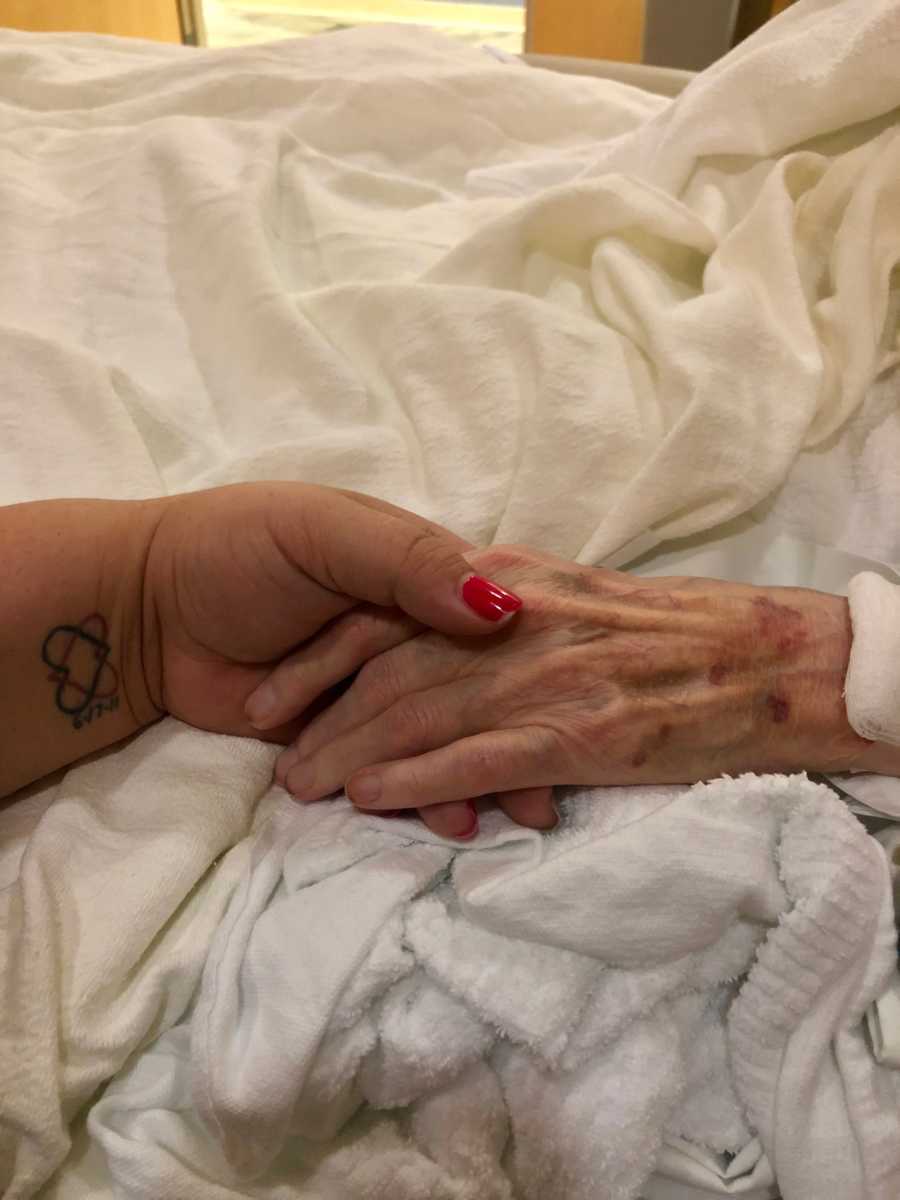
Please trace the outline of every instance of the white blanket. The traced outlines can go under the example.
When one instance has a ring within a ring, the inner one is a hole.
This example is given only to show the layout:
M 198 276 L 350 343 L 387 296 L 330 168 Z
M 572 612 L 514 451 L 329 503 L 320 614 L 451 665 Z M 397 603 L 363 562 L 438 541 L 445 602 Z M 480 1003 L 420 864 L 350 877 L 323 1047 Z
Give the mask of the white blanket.
M 889 272 L 900 255 L 899 144 L 890 113 L 900 102 L 897 0 L 802 1 L 783 19 L 695 83 L 676 105 L 622 86 L 527 70 L 418 32 L 368 31 L 230 52 L 200 52 L 104 39 L 0 35 L 0 424 L 0 501 L 67 495 L 139 496 L 249 478 L 301 478 L 369 490 L 446 522 L 476 541 L 521 540 L 590 562 L 714 525 L 769 497 L 799 454 L 831 453 L 835 433 L 897 351 Z M 31 1195 L 66 1157 L 69 1121 L 141 1046 L 151 1048 L 98 1104 L 91 1125 L 97 1137 L 82 1156 L 117 1170 L 122 1194 L 230 1196 L 214 1179 L 229 1121 L 204 1138 L 213 1165 L 177 1187 L 159 1183 L 167 1127 L 152 1115 L 159 1104 L 181 1110 L 192 1128 L 184 1016 L 237 883 L 248 888 L 253 812 L 268 787 L 272 751 L 164 723 L 122 749 L 66 773 L 28 840 L 10 837 L 1 899 L 0 1184 L 11 1199 Z M 826 1011 L 813 1027 L 787 1019 L 753 1027 L 762 1003 L 733 1009 L 732 1034 L 797 1064 L 785 1084 L 762 1059 L 737 1082 L 789 1199 L 821 1196 L 795 1175 L 817 1156 L 843 1197 L 895 1195 L 897 1133 L 885 1074 L 869 1074 L 854 1022 L 890 970 L 887 874 L 860 832 L 817 795 L 824 830 L 811 881 L 763 910 L 762 923 L 809 906 L 798 901 L 865 862 L 858 920 L 869 936 L 821 986 Z M 501 1190 L 495 1159 L 503 1134 L 496 1079 L 524 1106 L 545 1042 L 486 1071 L 485 1014 L 457 996 L 449 1031 L 474 1054 L 462 1093 L 441 1076 L 414 1134 L 437 1162 L 433 1196 L 465 1196 L 468 1137 L 448 1163 L 440 1136 L 477 1092 L 485 1116 L 472 1152 Z M 705 1070 L 666 1046 L 654 1096 L 636 1104 L 647 1140 L 583 1167 L 633 1196 L 667 1121 L 702 1140 L 697 1112 L 674 1098 Z M 250 1124 L 272 1103 L 271 1156 L 304 1076 L 267 1098 L 266 1080 L 249 1059 L 236 1074 L 250 1089 Z M 650 1053 L 657 1018 L 687 1030 L 714 1010 L 689 1012 L 674 987 L 648 1026 L 633 1023 L 634 1054 Z M 764 783 L 760 831 L 811 799 L 806 784 Z M 370 1151 L 323 1152 L 317 1196 L 337 1194 Z M 421 1170 L 421 1154 L 371 1117 L 385 1172 Z M 538 1134 L 516 1142 L 519 1175 L 561 1170 Z M 772 1113 L 826 1112 L 807 1134 L 796 1122 L 775 1143 Z M 447 1000 L 410 975 L 422 1016 Z M 872 394 L 861 412 L 866 434 L 890 420 Z M 398 1082 L 386 1063 L 368 1068 L 371 1088 Z M 231 1093 L 229 1076 L 204 1107 L 208 1121 Z M 649 836 L 643 846 L 645 883 L 659 863 Z M 336 983 L 307 1019 L 324 1021 Z M 752 886 L 774 881 L 771 854 Z M 638 923 L 647 891 L 632 878 Z M 530 912 L 528 873 L 519 907 Z M 627 1037 L 608 1051 L 629 1056 Z M 344 1063 L 361 1048 L 348 1037 Z

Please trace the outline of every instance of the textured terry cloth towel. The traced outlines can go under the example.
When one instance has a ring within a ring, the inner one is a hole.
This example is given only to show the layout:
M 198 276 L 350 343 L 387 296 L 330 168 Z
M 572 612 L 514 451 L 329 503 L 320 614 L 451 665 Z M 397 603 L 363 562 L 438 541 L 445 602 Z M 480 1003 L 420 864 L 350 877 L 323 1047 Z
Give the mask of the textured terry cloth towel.
M 873 1061 L 860 1018 L 893 977 L 896 947 L 888 867 L 882 849 L 825 788 L 802 777 L 748 776 L 687 788 L 606 789 L 602 798 L 573 795 L 561 831 L 549 837 L 513 828 L 500 813 L 485 814 L 485 835 L 473 849 L 448 848 L 414 822 L 386 823 L 357 815 L 345 800 L 302 808 L 275 801 L 213 941 L 194 1013 L 128 1067 L 92 1110 L 87 1127 L 106 1153 L 118 1196 L 277 1197 L 290 1179 L 300 1197 L 484 1200 L 630 1200 L 640 1194 L 666 1133 L 736 1153 L 751 1141 L 741 1106 L 769 1152 L 785 1200 L 892 1200 L 900 1186 L 900 1075 Z
M 897 341 L 890 272 L 900 245 L 892 113 L 900 101 L 894 58 L 900 8 L 887 0 L 806 1 L 694 83 L 675 105 L 627 87 L 505 65 L 477 51 L 414 31 L 371 31 L 216 53 L 109 39 L 0 33 L 0 497 L 5 503 L 56 495 L 140 496 L 249 478 L 300 478 L 368 490 L 448 523 L 475 541 L 518 540 L 595 562 L 652 528 L 648 541 L 705 528 L 767 497 L 800 452 L 801 482 L 771 499 L 779 521 L 823 522 L 816 539 L 867 537 L 898 510 L 872 494 L 845 519 L 843 496 L 871 492 L 855 467 L 864 457 L 892 481 L 892 462 L 876 452 L 893 419 L 878 386 L 858 413 L 865 436 L 820 441 L 860 404 L 868 381 L 892 363 Z M 69 1120 L 131 1056 L 181 1020 L 242 864 L 254 807 L 266 790 L 273 753 L 165 723 L 121 750 L 65 774 L 27 841 L 3 861 L 19 863 L 0 896 L 0 1187 L 11 1200 L 33 1194 L 67 1155 Z M 817 467 L 847 456 L 834 480 Z

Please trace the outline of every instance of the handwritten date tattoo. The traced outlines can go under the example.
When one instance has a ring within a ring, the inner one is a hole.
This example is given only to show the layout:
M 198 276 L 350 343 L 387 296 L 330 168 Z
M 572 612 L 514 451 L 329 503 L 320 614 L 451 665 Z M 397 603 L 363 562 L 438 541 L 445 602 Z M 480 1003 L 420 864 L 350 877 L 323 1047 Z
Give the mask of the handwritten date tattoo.
M 73 727 L 77 730 L 107 712 L 115 711 L 119 706 L 119 678 L 116 669 L 109 661 L 110 651 L 107 622 L 100 613 L 92 613 L 75 625 L 58 625 L 47 634 L 42 647 L 42 660 L 51 670 L 47 680 L 56 684 L 55 701 L 58 710 L 72 719 Z

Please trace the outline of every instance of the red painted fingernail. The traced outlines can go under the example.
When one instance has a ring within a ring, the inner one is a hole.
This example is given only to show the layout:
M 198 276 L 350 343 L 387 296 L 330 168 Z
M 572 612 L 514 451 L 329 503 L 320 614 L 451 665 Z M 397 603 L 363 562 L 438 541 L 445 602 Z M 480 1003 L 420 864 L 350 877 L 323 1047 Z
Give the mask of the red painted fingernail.
M 491 621 L 498 621 L 522 608 L 522 601 L 519 597 L 496 584 L 474 574 L 463 582 L 461 592 L 464 602 L 481 617 Z
M 464 840 L 468 840 L 474 837 L 478 833 L 479 825 L 478 814 L 474 804 L 470 803 L 466 805 L 471 815 L 471 822 L 464 830 L 454 835 L 457 839 Z

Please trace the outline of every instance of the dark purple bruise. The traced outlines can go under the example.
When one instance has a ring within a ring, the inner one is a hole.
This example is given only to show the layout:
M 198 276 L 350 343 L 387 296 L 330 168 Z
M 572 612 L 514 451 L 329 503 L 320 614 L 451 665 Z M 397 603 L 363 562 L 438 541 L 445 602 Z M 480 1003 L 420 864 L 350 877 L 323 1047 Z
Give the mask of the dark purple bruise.
M 787 720 L 790 714 L 790 705 L 788 700 L 773 694 L 769 694 L 766 699 L 766 703 L 771 712 L 773 723 L 782 723 Z

